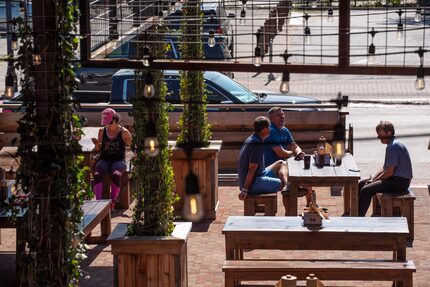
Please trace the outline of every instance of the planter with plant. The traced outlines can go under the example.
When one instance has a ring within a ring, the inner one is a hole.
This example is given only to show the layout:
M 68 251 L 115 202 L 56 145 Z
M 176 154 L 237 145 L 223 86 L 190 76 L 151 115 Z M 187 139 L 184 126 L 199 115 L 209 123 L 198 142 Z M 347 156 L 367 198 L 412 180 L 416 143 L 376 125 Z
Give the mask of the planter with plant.
M 176 215 L 182 214 L 187 218 L 194 221 L 198 220 L 202 217 L 215 219 L 218 206 L 218 155 L 221 148 L 221 141 L 209 141 L 211 134 L 206 111 L 207 99 L 203 71 L 180 71 L 180 94 L 181 100 L 184 105 L 184 109 L 179 121 L 180 133 L 177 140 L 177 145 L 173 152 L 172 160 L 175 176 L 176 192 L 181 199 L 174 205 Z M 187 1 L 184 5 L 184 18 L 181 24 L 182 33 L 180 47 L 182 57 L 186 59 L 203 59 L 202 26 L 202 13 L 200 9 L 201 1 Z
M 132 174 L 135 184 L 134 192 L 135 202 L 131 224 L 118 224 L 108 239 L 116 262 L 118 278 L 117 286 L 151 286 L 159 281 L 157 286 L 176 287 L 187 287 L 187 240 L 191 227 L 191 223 L 174 223 L 172 206 L 176 199 L 174 192 L 173 172 L 169 157 L 170 151 L 168 147 L 168 118 L 167 114 L 169 107 L 165 101 L 167 88 L 164 80 L 162 71 L 147 69 L 135 71 L 136 97 L 132 99 L 134 123 L 133 147 L 135 151 Z M 160 44 L 154 44 L 150 50 L 146 43 L 140 49 L 145 53 L 140 57 L 147 58 L 149 51 L 153 55 L 161 58 L 164 47 Z M 144 42 L 149 42 L 147 34 Z M 150 41 L 158 43 L 163 41 Z

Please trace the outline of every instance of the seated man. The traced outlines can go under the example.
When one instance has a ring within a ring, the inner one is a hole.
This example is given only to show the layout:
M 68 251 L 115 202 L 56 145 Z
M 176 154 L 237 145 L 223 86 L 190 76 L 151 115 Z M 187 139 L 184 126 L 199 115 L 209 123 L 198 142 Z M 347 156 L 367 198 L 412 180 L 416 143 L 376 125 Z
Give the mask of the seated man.
M 301 149 L 295 142 L 289 130 L 285 126 L 285 115 L 281 107 L 273 107 L 267 112 L 271 123 L 270 128 L 270 135 L 266 140 L 266 144 L 264 150 L 265 162 L 265 166 L 269 166 L 275 162 L 281 160 L 285 160 L 292 156 L 295 156 L 302 161 L 304 157 L 304 153 Z M 299 192 L 299 196 L 307 195 L 306 196 L 307 207 L 312 200 L 312 187 L 308 187 L 306 188 L 300 188 Z
M 287 170 L 285 162 L 280 160 L 265 168 L 264 163 L 264 141 L 268 136 L 270 131 L 269 126 L 269 119 L 263 116 L 259 116 L 254 121 L 254 132 L 244 143 L 240 151 L 238 172 L 240 192 L 239 197 L 240 200 L 244 200 L 248 194 L 254 194 L 275 193 L 282 190 L 286 184 L 287 180 Z
M 410 185 L 411 180 L 413 176 L 412 171 L 412 166 L 410 156 L 406 146 L 399 141 L 395 136 L 395 130 L 393 124 L 388 121 L 381 121 L 376 127 L 377 138 L 383 143 L 387 145 L 385 153 L 385 161 L 382 170 L 380 171 L 372 178 L 361 180 L 359 184 L 359 216 L 365 216 L 370 205 L 373 196 L 377 193 L 401 193 L 407 190 Z

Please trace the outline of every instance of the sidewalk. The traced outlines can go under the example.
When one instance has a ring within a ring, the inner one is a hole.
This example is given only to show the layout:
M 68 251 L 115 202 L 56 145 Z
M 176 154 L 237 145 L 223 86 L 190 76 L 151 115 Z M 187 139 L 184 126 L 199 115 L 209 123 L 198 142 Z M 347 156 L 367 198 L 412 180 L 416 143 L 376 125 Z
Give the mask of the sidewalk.
M 237 199 L 237 187 L 233 186 L 219 187 L 219 198 L 220 202 L 217 219 L 213 222 L 207 221 L 194 225 L 189 238 L 188 249 L 188 273 L 189 287 L 224 287 L 224 276 L 221 268 L 225 257 L 224 237 L 221 232 L 228 216 L 233 215 L 243 215 L 243 203 Z M 430 205 L 430 199 L 428 190 L 423 188 L 415 188 L 417 199 L 415 203 L 415 240 L 412 248 L 407 248 L 407 259 L 413 260 L 417 268 L 417 273 L 414 274 L 414 287 L 427 287 L 430 280 L 430 246 L 427 241 L 430 236 L 429 222 L 430 210 L 426 207 Z M 89 245 L 88 258 L 83 261 L 82 266 L 85 277 L 81 279 L 80 286 L 87 287 L 100 287 L 113 286 L 113 276 L 112 271 L 113 261 L 110 246 L 102 245 Z M 2 243 L 0 247 L 0 281 L 4 287 L 14 286 L 14 268 L 15 234 L 13 230 L 2 229 Z M 322 259 L 339 258 L 357 258 L 357 252 L 339 251 L 335 252 L 317 251 L 275 251 L 250 251 L 245 253 L 245 258 L 259 258 L 263 253 L 265 258 L 318 258 Z M 340 216 L 343 212 L 343 198 L 339 196 L 331 196 L 328 188 L 317 188 L 317 196 L 319 205 L 329 208 L 329 216 Z M 336 285 L 347 286 L 388 287 L 392 284 L 388 282 L 355 282 L 351 284 L 347 282 L 340 282 Z M 114 212 L 112 220 L 113 227 L 120 222 L 130 222 L 131 210 Z M 390 252 L 360 252 L 359 259 L 365 259 L 390 258 Z M 282 216 L 284 209 L 279 195 L 277 216 Z M 300 198 L 299 209 L 303 208 L 305 203 L 304 198 Z M 332 282 L 328 282 L 333 287 Z

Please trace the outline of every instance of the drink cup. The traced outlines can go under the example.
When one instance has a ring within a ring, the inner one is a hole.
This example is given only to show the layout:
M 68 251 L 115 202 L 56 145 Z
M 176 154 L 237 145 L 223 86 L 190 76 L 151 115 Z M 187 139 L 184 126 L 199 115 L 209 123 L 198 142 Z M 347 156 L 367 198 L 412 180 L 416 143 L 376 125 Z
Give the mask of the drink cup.
M 306 154 L 305 156 L 304 154 L 304 169 L 309 169 L 310 167 L 310 165 L 311 155 Z

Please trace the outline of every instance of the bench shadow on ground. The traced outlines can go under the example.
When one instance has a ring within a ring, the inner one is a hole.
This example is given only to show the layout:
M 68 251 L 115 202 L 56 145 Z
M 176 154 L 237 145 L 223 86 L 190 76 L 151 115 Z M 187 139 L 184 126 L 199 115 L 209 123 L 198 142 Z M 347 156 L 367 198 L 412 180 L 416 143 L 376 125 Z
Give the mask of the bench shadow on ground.
M 93 246 L 91 244 L 90 249 L 86 252 L 87 258 L 82 261 L 81 264 L 82 276 L 79 282 L 79 286 L 112 286 L 113 278 L 113 273 L 112 266 L 93 266 L 93 264 L 96 260 L 103 252 L 108 252 L 110 255 L 110 251 L 103 250 L 108 246 L 103 244 Z M 96 274 L 98 276 L 93 276 Z

